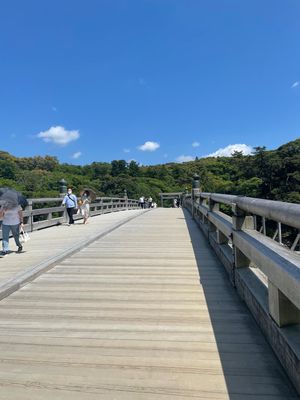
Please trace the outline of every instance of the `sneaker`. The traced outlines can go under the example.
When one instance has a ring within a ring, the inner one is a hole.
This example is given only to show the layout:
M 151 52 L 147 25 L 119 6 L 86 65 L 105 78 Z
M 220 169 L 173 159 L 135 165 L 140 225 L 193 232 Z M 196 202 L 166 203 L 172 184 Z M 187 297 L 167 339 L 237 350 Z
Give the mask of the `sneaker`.
M 2 251 L 1 254 L 3 257 L 7 255 L 8 255 L 8 251 Z
M 17 253 L 21 253 L 23 249 L 23 247 L 21 246 L 19 247 L 18 248 Z

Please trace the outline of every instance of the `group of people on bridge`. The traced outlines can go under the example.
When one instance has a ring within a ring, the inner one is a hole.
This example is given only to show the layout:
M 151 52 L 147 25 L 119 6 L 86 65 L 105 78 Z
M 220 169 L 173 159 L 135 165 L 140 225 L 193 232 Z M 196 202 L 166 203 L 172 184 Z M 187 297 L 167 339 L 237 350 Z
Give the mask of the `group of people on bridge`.
M 9 244 L 9 238 L 11 232 L 17 247 L 17 253 L 21 253 L 23 250 L 23 246 L 20 239 L 20 232 L 24 239 L 23 209 L 28 204 L 27 200 L 25 201 L 19 197 L 13 190 L 9 191 L 8 190 L 1 196 L 2 202 L 0 209 L 0 220 L 2 220 L 2 250 L 1 255 L 5 256 L 10 253 Z M 82 191 L 79 198 L 71 192 L 73 188 L 69 187 L 66 194 L 63 199 L 62 203 L 66 208 L 68 219 L 68 224 L 69 226 L 74 224 L 74 214 L 81 214 L 83 218 L 83 224 L 86 224 L 90 215 L 90 204 L 92 200 L 93 194 L 91 191 L 87 190 Z
M 7 189 L 3 195 L 2 203 L 0 209 L 0 220 L 2 220 L 2 257 L 10 253 L 9 246 L 9 238 L 11 233 L 13 237 L 17 248 L 17 253 L 21 253 L 23 250 L 23 246 L 20 240 L 20 233 L 24 240 L 23 210 L 28 204 L 27 200 L 20 194 L 13 190 Z M 70 226 L 74 224 L 74 215 L 81 214 L 83 220 L 83 224 L 87 224 L 90 213 L 90 204 L 97 195 L 92 190 L 86 189 L 82 190 L 78 197 L 74 194 L 72 188 L 68 186 L 67 192 L 63 198 L 62 203 L 66 208 L 68 219 L 67 225 Z M 156 208 L 157 204 L 153 200 L 150 195 L 147 199 L 142 195 L 139 199 L 139 205 L 142 209 L 151 208 Z
M 69 187 L 65 196 L 62 203 L 66 208 L 67 213 L 69 218 L 68 225 L 73 225 L 75 221 L 73 217 L 76 214 L 81 214 L 83 218 L 83 224 L 86 224 L 90 215 L 90 204 L 92 200 L 91 196 L 91 192 L 88 190 L 84 190 L 81 194 L 79 200 L 76 195 L 72 193 L 72 189 L 73 188 Z
M 139 199 L 139 205 L 142 209 L 151 208 L 156 208 L 157 206 L 158 205 L 154 202 L 153 201 L 152 197 L 150 196 L 147 198 L 146 198 L 143 196 L 142 195 Z

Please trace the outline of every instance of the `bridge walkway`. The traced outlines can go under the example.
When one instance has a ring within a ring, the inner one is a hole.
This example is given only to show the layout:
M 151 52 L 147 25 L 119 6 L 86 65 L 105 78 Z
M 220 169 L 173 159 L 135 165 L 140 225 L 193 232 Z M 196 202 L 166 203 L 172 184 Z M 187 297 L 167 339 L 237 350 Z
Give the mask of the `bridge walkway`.
M 77 250 L 88 243 L 112 230 L 141 214 L 141 210 L 122 211 L 118 212 L 114 212 L 93 217 L 88 220 L 88 224 L 84 225 L 81 220 L 70 226 L 65 223 L 63 224 L 40 230 L 29 233 L 31 239 L 23 245 L 24 251 L 20 254 L 16 253 L 16 247 L 13 238 L 10 239 L 10 254 L 4 257 L 0 256 L 0 299 L 10 293 L 10 288 L 14 288 L 16 282 L 22 285 L 25 282 L 35 273 L 40 273 L 46 270 L 50 266 L 56 263 L 65 256 Z
M 179 209 L 157 209 L 141 215 L 62 261 L 53 268 L 0 302 L 0 351 L 1 357 L 0 400 L 94 400 L 172 400 L 202 399 L 241 400 L 289 400 L 298 398 L 256 324 L 228 281 L 226 274 L 194 222 Z

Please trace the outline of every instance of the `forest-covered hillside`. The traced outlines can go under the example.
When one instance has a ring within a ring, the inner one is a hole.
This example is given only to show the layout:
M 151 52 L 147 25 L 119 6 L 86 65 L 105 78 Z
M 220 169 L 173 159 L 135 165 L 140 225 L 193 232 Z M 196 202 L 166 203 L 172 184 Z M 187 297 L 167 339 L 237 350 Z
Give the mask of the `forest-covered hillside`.
M 77 192 L 84 186 L 92 187 L 101 195 L 109 196 L 118 195 L 122 196 L 126 188 L 129 197 L 151 196 L 158 201 L 158 192 L 183 191 L 186 187 L 190 190 L 192 174 L 199 173 L 202 191 L 229 193 L 300 203 L 300 138 L 281 146 L 275 150 L 268 150 L 264 147 L 256 147 L 253 156 L 244 156 L 238 152 L 234 153 L 232 157 L 202 158 L 181 164 L 173 163 L 151 166 L 140 166 L 134 161 L 128 163 L 124 160 L 115 160 L 110 163 L 100 162 L 94 162 L 89 165 L 82 166 L 59 163 L 56 157 L 49 156 L 41 157 L 19 158 L 0 150 L 0 186 L 12 187 L 23 192 L 27 197 L 56 197 L 59 192 L 59 182 L 63 177 Z

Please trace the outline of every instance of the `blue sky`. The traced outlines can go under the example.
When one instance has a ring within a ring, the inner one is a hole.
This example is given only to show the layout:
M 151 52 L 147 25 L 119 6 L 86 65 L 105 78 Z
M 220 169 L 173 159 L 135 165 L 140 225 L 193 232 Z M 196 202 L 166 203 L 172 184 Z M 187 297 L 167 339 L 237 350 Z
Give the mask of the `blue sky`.
M 300 136 L 300 2 L 296 0 L 180 0 L 50 0 L 3 0 L 0 4 L 0 119 L 1 149 L 18 156 L 55 155 L 63 162 L 85 164 L 94 161 L 110 161 L 114 159 L 134 159 L 143 164 L 154 164 L 205 156 L 230 145 L 265 146 L 271 149 Z

